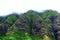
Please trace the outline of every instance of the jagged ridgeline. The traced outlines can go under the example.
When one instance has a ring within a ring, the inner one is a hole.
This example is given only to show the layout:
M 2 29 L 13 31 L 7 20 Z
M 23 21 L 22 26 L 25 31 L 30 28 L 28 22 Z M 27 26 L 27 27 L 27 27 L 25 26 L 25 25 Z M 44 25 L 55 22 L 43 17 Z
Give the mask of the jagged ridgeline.
M 11 33 L 9 32 L 14 32 L 14 30 L 19 30 L 20 32 L 27 33 L 31 35 L 36 36 L 43 38 L 44 35 L 46 35 L 52 38 L 55 38 L 57 40 L 56 38 L 57 38 L 59 37 L 55 34 L 58 34 L 58 28 L 56 24 L 57 14 L 60 14 L 58 12 L 51 10 L 46 10 L 42 12 L 38 12 L 31 10 L 27 11 L 26 13 L 22 14 L 16 14 L 18 13 L 7 15 L 9 16 L 1 16 L 0 19 L 0 36 L 5 35 L 7 35 Z

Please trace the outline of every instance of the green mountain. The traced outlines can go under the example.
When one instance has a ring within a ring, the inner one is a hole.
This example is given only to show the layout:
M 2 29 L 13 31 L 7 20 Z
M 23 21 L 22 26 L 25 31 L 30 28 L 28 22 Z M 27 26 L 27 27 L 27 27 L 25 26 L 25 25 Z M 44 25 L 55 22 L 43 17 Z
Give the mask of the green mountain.
M 57 13 L 58 14 L 60 15 L 58 12 L 51 10 L 46 10 L 42 12 L 38 12 L 31 10 L 27 11 L 27 12 L 23 14 L 19 14 L 15 13 L 14 15 L 14 13 L 7 16 L 1 16 L 0 19 L 0 39 L 3 40 L 46 40 L 44 39 L 51 40 L 59 40 L 60 38 L 59 39 L 60 35 L 59 37 L 60 33 L 59 35 L 60 31 L 60 28 L 58 28 L 57 24 L 58 26 L 57 20 L 59 20 L 58 17 Z

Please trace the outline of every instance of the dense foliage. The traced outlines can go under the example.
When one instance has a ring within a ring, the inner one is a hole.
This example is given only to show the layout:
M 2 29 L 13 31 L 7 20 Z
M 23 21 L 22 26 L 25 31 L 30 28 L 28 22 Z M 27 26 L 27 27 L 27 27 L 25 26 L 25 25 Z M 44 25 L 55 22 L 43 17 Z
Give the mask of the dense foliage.
M 31 10 L 29 10 L 29 11 L 23 14 L 18 15 L 17 13 L 13 14 L 11 14 L 7 16 L 2 17 L 1 15 L 0 20 L 0 39 L 3 40 L 59 40 L 59 36 L 57 35 L 59 35 L 58 31 L 59 33 L 58 27 L 57 29 L 56 24 L 57 14 L 60 14 L 58 12 L 51 10 L 46 10 L 42 12 L 38 12 Z

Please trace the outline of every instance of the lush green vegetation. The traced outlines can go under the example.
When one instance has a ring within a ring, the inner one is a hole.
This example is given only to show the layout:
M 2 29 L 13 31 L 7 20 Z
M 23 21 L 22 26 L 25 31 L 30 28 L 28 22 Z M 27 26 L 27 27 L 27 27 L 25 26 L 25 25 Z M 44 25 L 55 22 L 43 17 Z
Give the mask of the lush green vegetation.
M 29 11 L 23 14 L 18 15 L 16 12 L 16 14 L 12 14 L 7 16 L 2 17 L 1 15 L 0 20 L 0 40 L 58 40 L 58 35 L 56 34 L 60 34 L 57 32 L 59 32 L 57 27 L 56 26 L 56 21 L 57 15 L 55 14 L 60 14 L 58 12 L 51 10 L 47 10 L 43 12 L 39 12 L 41 13 L 31 10 L 29 10 Z M 57 29 L 56 30 L 56 28 L 57 28 Z

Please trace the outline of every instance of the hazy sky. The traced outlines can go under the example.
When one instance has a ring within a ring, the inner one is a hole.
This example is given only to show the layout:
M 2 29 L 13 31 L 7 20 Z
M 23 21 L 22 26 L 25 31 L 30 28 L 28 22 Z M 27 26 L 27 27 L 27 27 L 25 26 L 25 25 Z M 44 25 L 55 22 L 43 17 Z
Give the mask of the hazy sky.
M 3 15 L 7 15 L 13 12 L 22 13 L 23 13 L 31 9 L 37 11 L 41 11 L 49 9 L 55 10 L 59 12 L 60 12 L 60 0 L 0 0 L 0 16 Z

